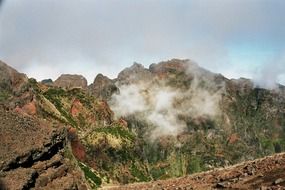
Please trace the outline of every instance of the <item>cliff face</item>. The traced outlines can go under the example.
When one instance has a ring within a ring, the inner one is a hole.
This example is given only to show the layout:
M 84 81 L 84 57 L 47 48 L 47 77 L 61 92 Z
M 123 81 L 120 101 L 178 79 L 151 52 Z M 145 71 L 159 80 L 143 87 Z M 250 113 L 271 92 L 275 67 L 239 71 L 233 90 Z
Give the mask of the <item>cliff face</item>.
M 67 140 L 67 128 L 60 123 L 54 123 L 48 122 L 42 117 L 43 111 L 41 108 L 42 103 L 36 81 L 32 79 L 28 79 L 25 75 L 18 72 L 4 63 L 0 62 L 0 97 L 0 137 L 1 141 L 0 146 L 0 189 L 79 189 L 87 189 L 88 186 L 83 173 L 71 152 L 70 144 Z M 47 107 L 52 106 L 51 104 L 43 104 Z
M 7 100 L 10 96 L 17 95 L 19 94 L 22 87 L 24 85 L 28 82 L 28 79 L 25 74 L 19 73 L 17 71 L 6 64 L 0 61 L 0 101 L 2 101 Z
M 59 87 L 61 87 L 67 89 L 78 88 L 87 89 L 87 80 L 81 75 L 80 75 L 62 74 L 59 78 L 54 81 L 54 86 Z
M 48 124 L 29 117 L 24 117 L 10 111 L 8 111 L 2 106 L 0 106 L 0 136 L 1 140 L 0 149 L 0 158 L 1 162 L 0 167 L 1 178 L 0 176 L 1 185 L 1 189 L 82 189 L 87 189 L 87 187 L 84 183 L 83 175 L 75 166 L 70 159 L 64 157 L 65 151 L 65 147 L 67 143 L 66 138 L 66 130 L 61 127 L 53 128 Z
M 101 74 L 98 74 L 95 78 L 93 83 L 89 86 L 89 90 L 91 94 L 97 98 L 107 100 L 109 100 L 113 94 L 118 92 L 118 89 L 116 85 L 115 86 L 115 81 L 112 80 L 105 76 Z

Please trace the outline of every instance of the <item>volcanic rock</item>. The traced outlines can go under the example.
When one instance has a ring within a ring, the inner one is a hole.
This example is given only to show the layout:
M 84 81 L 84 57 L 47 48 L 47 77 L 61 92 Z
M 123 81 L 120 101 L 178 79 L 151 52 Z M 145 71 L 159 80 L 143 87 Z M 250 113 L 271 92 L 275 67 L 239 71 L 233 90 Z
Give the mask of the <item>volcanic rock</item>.
M 28 79 L 26 75 L 18 72 L 14 69 L 9 66 L 3 62 L 0 61 L 0 98 L 1 100 L 1 96 L 5 94 L 3 93 L 12 93 L 16 94 L 21 90 L 22 86 L 28 82 Z
M 66 131 L 64 127 L 52 128 L 47 124 L 39 120 L 33 119 L 29 117 L 24 117 L 11 112 L 2 106 L 0 106 L 0 137 L 1 141 L 0 146 L 0 173 L 1 189 L 40 189 L 63 189 L 65 188 L 70 189 L 74 188 L 77 189 L 84 184 L 83 175 L 71 166 L 70 160 L 63 157 L 63 151 L 66 144 Z M 52 185 L 56 182 L 62 185 Z
M 99 98 L 107 100 L 113 95 L 111 94 L 118 92 L 119 90 L 115 84 L 115 82 L 107 77 L 108 76 L 101 75 L 103 74 L 98 74 L 94 80 L 93 84 L 90 85 L 89 88 L 90 91 L 92 95 L 93 95 L 97 98 Z
M 138 63 L 134 63 L 132 66 L 125 69 L 118 74 L 118 78 L 117 79 L 119 83 L 119 84 L 124 85 L 135 83 L 137 83 L 143 80 L 148 80 L 153 78 L 152 73 L 141 64 Z
M 55 80 L 54 85 L 54 86 L 61 87 L 65 89 L 79 88 L 86 89 L 87 89 L 87 80 L 81 75 L 80 75 L 62 74 L 59 78 Z

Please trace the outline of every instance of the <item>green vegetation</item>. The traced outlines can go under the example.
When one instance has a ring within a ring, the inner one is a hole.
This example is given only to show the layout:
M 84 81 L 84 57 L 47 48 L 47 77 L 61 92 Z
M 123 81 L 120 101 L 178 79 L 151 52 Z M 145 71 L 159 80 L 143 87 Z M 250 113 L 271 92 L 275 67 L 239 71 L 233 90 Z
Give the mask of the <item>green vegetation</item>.
M 66 97 L 66 91 L 60 88 L 51 88 L 42 94 L 46 97 L 46 98 L 54 104 L 57 109 L 68 122 L 70 125 L 77 128 L 78 124 L 77 123 L 73 118 L 68 111 L 65 110 L 63 105 L 61 101 L 61 100 L 65 95 Z
M 152 168 L 150 171 L 150 173 L 153 179 L 155 180 L 162 179 L 163 175 L 165 175 L 166 171 L 165 172 L 165 168 Z
M 142 172 L 140 169 L 139 170 L 135 163 L 133 163 L 130 168 L 130 171 L 133 176 L 137 178 L 137 181 L 141 182 L 146 181 L 150 181 L 150 180 L 149 176 L 146 176 L 143 170 Z
M 193 173 L 200 172 L 202 171 L 201 166 L 203 164 L 200 158 L 196 156 L 195 156 L 191 158 L 189 164 L 188 169 L 187 167 L 188 171 L 187 173 Z
M 101 178 L 96 175 L 92 170 L 91 168 L 90 168 L 86 165 L 81 162 L 78 162 L 79 165 L 82 170 L 83 170 L 85 177 L 89 182 L 92 188 L 97 189 L 102 183 L 102 182 Z
M 83 105 L 89 109 L 92 109 L 92 102 L 94 102 L 95 98 L 92 96 L 88 95 L 88 94 L 83 92 L 81 89 L 75 88 L 70 90 L 69 90 L 66 92 L 69 98 L 71 97 L 75 98 L 74 97 L 79 100 L 80 100 L 81 103 L 83 103 Z
M 96 128 L 94 131 L 94 132 L 101 133 L 110 134 L 114 136 L 119 138 L 123 138 L 127 139 L 131 141 L 134 141 L 135 140 L 135 136 L 126 129 L 125 129 L 122 127 L 118 125 L 115 124 L 109 127 Z
M 8 100 L 8 99 L 11 95 L 8 91 L 4 90 L 1 90 L 0 93 L 0 102 Z

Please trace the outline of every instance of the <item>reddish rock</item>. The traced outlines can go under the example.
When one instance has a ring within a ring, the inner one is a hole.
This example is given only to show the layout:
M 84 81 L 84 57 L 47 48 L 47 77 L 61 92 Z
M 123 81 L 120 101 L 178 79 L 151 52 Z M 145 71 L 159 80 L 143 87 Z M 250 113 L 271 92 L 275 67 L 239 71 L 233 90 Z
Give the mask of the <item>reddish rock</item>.
M 83 161 L 84 161 L 86 157 L 86 153 L 85 148 L 81 143 L 79 140 L 75 140 L 77 141 L 73 141 L 71 142 L 72 152 L 73 154 L 78 160 Z
M 83 106 L 81 102 L 79 101 L 81 100 L 75 99 L 72 104 L 70 112 L 73 117 L 77 117 L 80 112 L 80 110 L 81 110 Z
M 127 128 L 128 124 L 127 121 L 122 118 L 121 117 L 118 121 L 119 124 L 126 128 Z
M 37 114 L 37 110 L 35 101 L 33 101 L 23 106 L 22 110 L 29 115 L 36 115 Z
M 232 134 L 228 137 L 227 142 L 231 144 L 232 144 L 236 143 L 239 139 L 239 137 L 237 133 L 233 133 L 235 134 Z
M 68 137 L 71 143 L 72 152 L 73 154 L 78 160 L 83 161 L 85 160 L 86 156 L 86 152 L 85 148 L 81 143 L 79 139 L 77 134 L 77 130 L 76 129 L 71 127 L 68 131 Z
M 100 100 L 102 101 L 99 101 L 98 113 L 100 113 L 100 119 L 105 121 L 109 124 L 112 123 L 114 115 L 113 111 L 110 108 L 108 104 L 105 100 Z

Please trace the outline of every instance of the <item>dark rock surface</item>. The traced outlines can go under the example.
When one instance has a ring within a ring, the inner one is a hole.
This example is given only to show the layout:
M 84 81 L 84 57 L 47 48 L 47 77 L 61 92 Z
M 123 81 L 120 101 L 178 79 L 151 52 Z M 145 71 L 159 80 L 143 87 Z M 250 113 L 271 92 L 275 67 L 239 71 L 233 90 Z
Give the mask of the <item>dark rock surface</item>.
M 53 128 L 42 121 L 38 121 L 29 117 L 25 117 L 12 113 L 2 106 L 0 106 L 0 137 L 1 141 L 0 146 L 0 173 L 1 189 L 43 189 L 86 189 L 84 182 L 82 173 L 77 171 L 71 163 L 71 161 L 63 156 L 64 150 L 64 146 L 66 146 L 66 131 L 64 127 Z
M 41 83 L 46 85 L 51 86 L 53 85 L 53 80 L 51 79 L 45 79 L 41 81 Z

